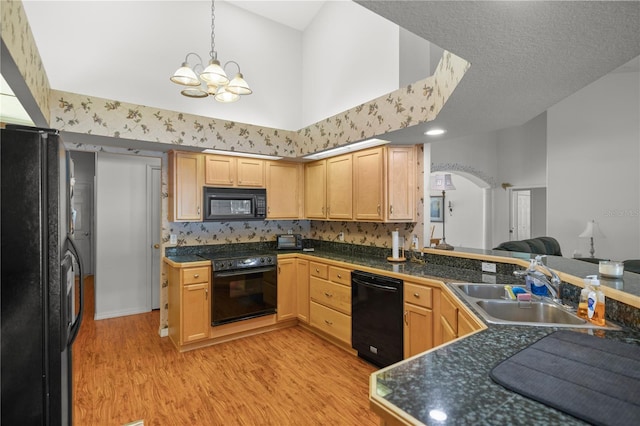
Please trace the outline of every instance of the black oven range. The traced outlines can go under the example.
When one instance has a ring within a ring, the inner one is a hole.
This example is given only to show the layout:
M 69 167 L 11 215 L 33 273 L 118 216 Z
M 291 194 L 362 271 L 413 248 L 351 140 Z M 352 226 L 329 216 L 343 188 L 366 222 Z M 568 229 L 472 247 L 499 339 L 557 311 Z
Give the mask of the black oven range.
M 237 254 L 227 257 L 223 257 L 218 254 L 199 254 L 202 257 L 212 261 L 212 286 L 211 309 L 212 327 L 247 319 L 276 313 L 277 305 L 277 255 L 265 254 Z

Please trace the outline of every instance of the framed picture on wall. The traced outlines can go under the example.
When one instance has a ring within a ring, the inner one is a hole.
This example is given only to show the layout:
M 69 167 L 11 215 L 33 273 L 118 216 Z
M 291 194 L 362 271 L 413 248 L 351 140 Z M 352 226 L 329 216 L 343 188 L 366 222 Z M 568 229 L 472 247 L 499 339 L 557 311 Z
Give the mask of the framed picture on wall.
M 443 196 L 430 196 L 430 222 L 443 222 Z

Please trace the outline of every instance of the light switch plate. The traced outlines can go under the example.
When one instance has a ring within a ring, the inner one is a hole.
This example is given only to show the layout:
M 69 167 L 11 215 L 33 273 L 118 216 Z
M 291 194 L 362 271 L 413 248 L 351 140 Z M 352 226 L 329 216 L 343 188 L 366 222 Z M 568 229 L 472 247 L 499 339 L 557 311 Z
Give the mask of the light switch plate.
M 177 244 L 177 235 L 175 234 L 170 234 L 170 244 L 175 244 L 173 245 Z
M 482 262 L 482 272 L 487 272 L 496 273 L 496 264 L 494 263 L 486 262 Z

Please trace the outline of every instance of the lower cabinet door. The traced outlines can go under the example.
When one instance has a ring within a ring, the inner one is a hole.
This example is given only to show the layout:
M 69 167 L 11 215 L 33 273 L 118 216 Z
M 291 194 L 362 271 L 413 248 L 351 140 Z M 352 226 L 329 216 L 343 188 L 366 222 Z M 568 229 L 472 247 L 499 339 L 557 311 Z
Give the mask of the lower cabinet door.
M 204 283 L 187 285 L 183 287 L 182 307 L 181 312 L 182 313 L 181 326 L 182 344 L 189 343 L 207 338 L 209 336 L 210 324 L 210 313 L 209 282 Z
M 446 318 L 445 317 L 441 317 L 441 327 L 442 339 L 442 343 L 446 343 L 453 340 L 457 338 L 457 335 L 456 330 L 454 330 L 452 326 L 448 323 Z
M 430 309 L 410 304 L 405 303 L 404 308 L 404 357 L 405 359 L 425 351 L 433 347 L 433 313 Z

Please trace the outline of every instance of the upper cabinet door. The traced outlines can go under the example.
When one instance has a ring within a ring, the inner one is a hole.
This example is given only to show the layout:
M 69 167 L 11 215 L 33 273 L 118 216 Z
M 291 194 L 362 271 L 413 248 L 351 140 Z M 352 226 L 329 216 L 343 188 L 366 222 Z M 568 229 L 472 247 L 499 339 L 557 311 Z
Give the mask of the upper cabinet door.
M 260 159 L 248 158 L 238 158 L 236 167 L 237 177 L 237 186 L 242 187 L 250 187 L 265 188 L 265 161 Z
M 416 191 L 416 150 L 415 146 L 389 146 L 387 150 L 387 195 L 388 203 L 386 211 L 386 219 L 390 222 L 398 222 L 415 221 L 416 215 L 415 209 Z
M 203 155 L 191 153 L 170 151 L 169 156 L 169 222 L 190 221 L 202 221 L 203 179 Z
M 301 171 L 302 165 L 298 163 L 289 163 L 278 161 L 268 161 L 266 167 L 267 209 L 267 217 L 271 219 L 277 218 L 282 219 L 296 219 L 301 217 L 301 202 L 302 192 Z
M 205 185 L 216 186 L 225 186 L 229 187 L 236 186 L 236 158 L 232 157 L 216 155 L 205 155 Z
M 320 160 L 305 165 L 304 182 L 305 189 L 304 194 L 304 200 L 305 217 L 311 219 L 326 219 L 326 213 L 325 205 L 326 195 L 326 160 Z
M 353 162 L 352 155 L 349 154 L 327 159 L 327 179 L 326 177 L 327 187 L 326 191 L 327 197 L 327 216 L 329 219 L 350 220 L 353 218 L 353 187 L 352 183 L 353 177 Z
M 384 200 L 383 196 L 384 192 L 384 148 L 380 147 L 353 153 L 354 168 L 353 173 L 353 188 L 354 220 L 377 221 L 383 221 L 383 216 Z

